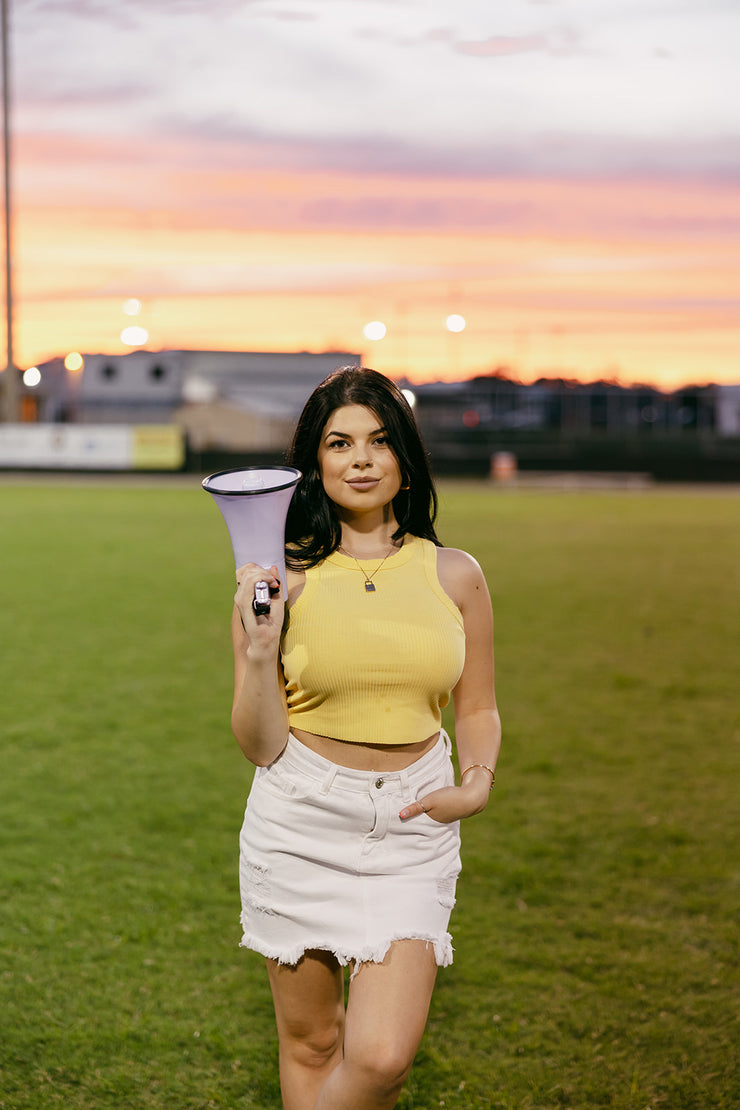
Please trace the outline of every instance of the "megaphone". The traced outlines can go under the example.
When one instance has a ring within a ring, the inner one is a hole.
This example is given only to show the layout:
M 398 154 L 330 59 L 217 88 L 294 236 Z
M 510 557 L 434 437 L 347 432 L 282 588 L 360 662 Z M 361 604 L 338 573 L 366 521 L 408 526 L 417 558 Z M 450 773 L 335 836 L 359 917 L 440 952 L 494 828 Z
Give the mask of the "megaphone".
M 276 564 L 284 599 L 286 595 L 285 538 L 285 522 L 295 487 L 302 476 L 298 469 L 282 466 L 252 466 L 218 472 L 203 479 L 202 486 L 214 499 L 225 521 L 231 541 L 236 567 L 252 562 L 269 569 Z M 269 612 L 269 595 L 261 600 L 258 612 Z

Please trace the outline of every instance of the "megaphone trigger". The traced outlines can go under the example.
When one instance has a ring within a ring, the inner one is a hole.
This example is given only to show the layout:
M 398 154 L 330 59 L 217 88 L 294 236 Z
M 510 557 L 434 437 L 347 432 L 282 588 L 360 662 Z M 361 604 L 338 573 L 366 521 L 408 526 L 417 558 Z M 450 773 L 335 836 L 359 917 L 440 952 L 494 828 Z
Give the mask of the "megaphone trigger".
M 255 595 L 252 603 L 252 607 L 256 615 L 268 615 L 271 610 L 271 602 L 269 584 L 265 581 L 258 581 L 255 585 Z

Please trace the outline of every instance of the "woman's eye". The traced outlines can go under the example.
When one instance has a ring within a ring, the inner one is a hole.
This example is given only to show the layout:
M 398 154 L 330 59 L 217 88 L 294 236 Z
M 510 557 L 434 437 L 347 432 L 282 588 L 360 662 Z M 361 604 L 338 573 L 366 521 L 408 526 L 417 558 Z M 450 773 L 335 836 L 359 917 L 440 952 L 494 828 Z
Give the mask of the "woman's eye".
M 342 447 L 346 446 L 346 441 L 344 440 L 337 439 L 329 442 L 329 448 L 335 448 Z

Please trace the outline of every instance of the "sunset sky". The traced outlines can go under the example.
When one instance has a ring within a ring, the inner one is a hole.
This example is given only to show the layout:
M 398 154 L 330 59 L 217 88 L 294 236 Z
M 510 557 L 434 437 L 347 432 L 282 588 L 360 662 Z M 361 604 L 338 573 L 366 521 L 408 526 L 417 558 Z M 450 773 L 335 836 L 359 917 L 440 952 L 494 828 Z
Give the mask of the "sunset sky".
M 346 350 L 361 353 L 367 365 L 416 381 L 459 377 L 503 367 L 527 381 L 543 375 L 647 381 L 669 389 L 695 381 L 740 382 L 740 4 L 733 0 L 258 0 L 10 0 L 16 362 L 23 367 L 68 350 L 122 352 L 123 301 L 139 297 L 151 349 Z M 362 337 L 364 323 L 384 320 L 388 335 L 376 344 Z M 445 330 L 446 316 L 463 313 L 468 327 L 458 335 Z

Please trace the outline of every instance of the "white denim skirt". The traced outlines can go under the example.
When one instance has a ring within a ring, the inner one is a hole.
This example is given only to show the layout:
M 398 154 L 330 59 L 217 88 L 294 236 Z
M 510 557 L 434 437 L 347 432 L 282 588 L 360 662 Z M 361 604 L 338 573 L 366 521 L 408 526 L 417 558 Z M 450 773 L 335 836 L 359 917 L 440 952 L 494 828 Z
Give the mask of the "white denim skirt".
M 460 866 L 460 822 L 441 824 L 425 813 L 402 821 L 398 812 L 406 805 L 440 787 L 454 785 L 450 738 L 443 730 L 435 747 L 406 769 L 392 772 L 360 771 L 332 763 L 291 737 L 277 761 L 256 770 L 240 836 L 240 879 L 243 935 L 241 944 L 283 964 L 295 965 L 307 950 L 331 951 L 341 965 L 382 961 L 394 940 L 419 938 L 432 946 L 438 966 L 452 963 L 452 940 L 448 928 Z

